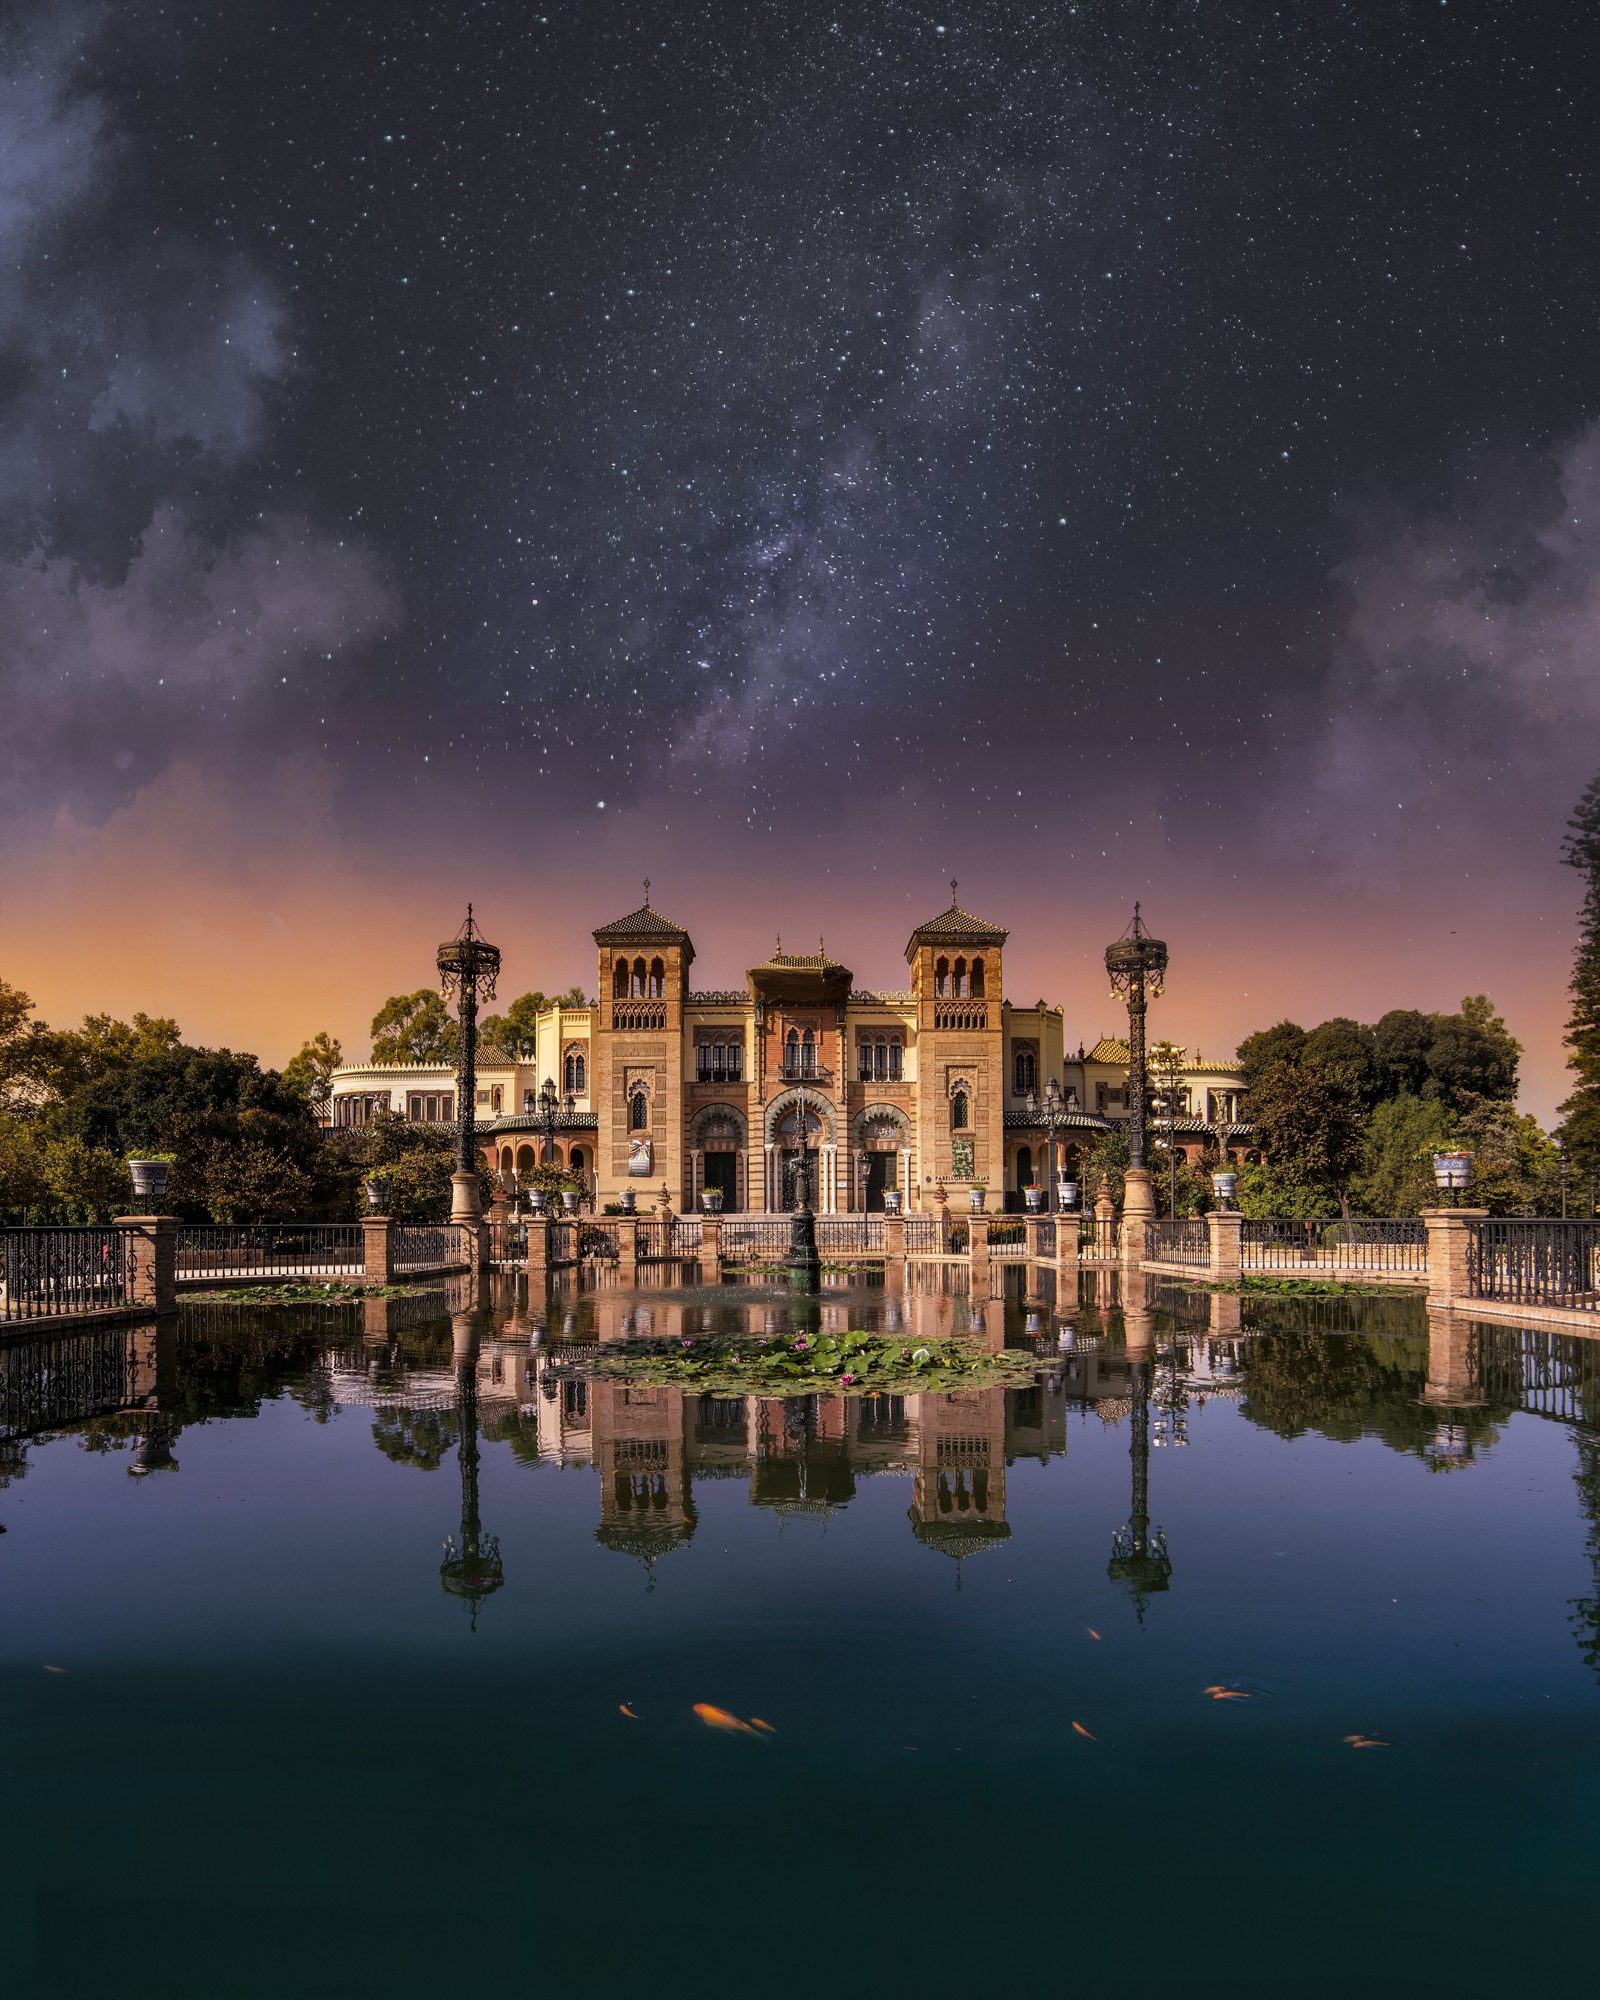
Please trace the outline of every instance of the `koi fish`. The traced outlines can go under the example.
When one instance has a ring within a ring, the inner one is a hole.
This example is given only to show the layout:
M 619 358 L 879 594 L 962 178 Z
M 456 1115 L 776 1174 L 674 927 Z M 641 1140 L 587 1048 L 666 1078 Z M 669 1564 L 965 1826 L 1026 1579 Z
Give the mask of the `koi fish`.
M 1360 1733 L 1353 1733 L 1342 1738 L 1344 1744 L 1354 1748 L 1391 1747 L 1385 1740 L 1373 1738 Z
M 627 1703 L 619 1704 L 619 1712 L 623 1715 L 631 1719 L 642 1719 L 631 1708 Z
M 708 1703 L 695 1703 L 692 1710 L 706 1726 L 730 1733 L 757 1734 L 752 1726 L 731 1713 Z
M 774 1727 L 759 1717 L 751 1717 L 751 1727 L 770 1735 L 776 1735 L 777 1733 Z
M 1096 1641 L 1100 1641 L 1102 1636 L 1095 1628 L 1087 1627 L 1085 1629 L 1090 1637 Z
M 1248 1691 L 1221 1685 L 1211 1685 L 1202 1691 L 1216 1701 L 1247 1701 L 1255 1697 Z
M 1097 1742 L 1098 1738 L 1096 1737 L 1077 1721 L 1073 1721 L 1071 1726 L 1074 1732 L 1088 1740 Z

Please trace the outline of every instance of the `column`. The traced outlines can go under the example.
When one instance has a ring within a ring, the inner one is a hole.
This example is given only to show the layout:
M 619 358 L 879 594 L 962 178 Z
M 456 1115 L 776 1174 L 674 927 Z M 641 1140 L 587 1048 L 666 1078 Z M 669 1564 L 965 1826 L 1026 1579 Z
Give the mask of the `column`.
M 968 1282 L 975 1282 L 980 1266 L 984 1276 L 984 1283 L 987 1287 L 987 1274 L 990 1260 L 989 1243 L 989 1216 L 985 1213 L 972 1215 L 968 1218 L 969 1230 L 969 1265 L 973 1273 L 973 1279 Z M 970 1295 L 976 1299 L 975 1292 Z
M 1428 1305 L 1444 1307 L 1465 1305 L 1471 1297 L 1470 1259 L 1471 1237 L 1467 1224 L 1485 1219 L 1488 1211 L 1480 1209 L 1448 1209 L 1422 1212 L 1422 1217 L 1427 1229 L 1428 1259 Z
M 619 1255 L 619 1275 L 626 1283 L 636 1283 L 638 1263 L 638 1216 L 617 1216 L 616 1221 Z
M 1206 1217 L 1209 1234 L 1209 1276 L 1213 1281 L 1238 1282 L 1242 1267 L 1242 1215 L 1235 1211 L 1212 1210 Z
M 886 1266 L 904 1262 L 906 1255 L 906 1222 L 903 1214 L 899 1216 L 884 1216 L 884 1240 Z
M 169 1216 L 120 1216 L 114 1219 L 117 1227 L 132 1232 L 128 1245 L 132 1260 L 129 1302 L 161 1314 L 177 1310 L 176 1273 L 178 1218 Z
M 1139 1265 L 1149 1254 L 1149 1229 L 1155 1218 L 1155 1207 L 1149 1170 L 1131 1167 L 1125 1172 L 1120 1255 L 1124 1265 Z
M 384 1286 L 393 1282 L 393 1273 L 391 1239 L 391 1219 L 386 1216 L 377 1217 L 369 1216 L 363 1219 L 364 1263 L 364 1279 L 367 1286 Z
M 547 1215 L 539 1215 L 528 1218 L 526 1226 L 527 1254 L 527 1266 L 531 1282 L 536 1275 L 542 1280 L 548 1272 L 551 1224 Z
M 720 1269 L 723 1220 L 720 1215 L 706 1214 L 701 1219 L 701 1259 L 715 1271 Z

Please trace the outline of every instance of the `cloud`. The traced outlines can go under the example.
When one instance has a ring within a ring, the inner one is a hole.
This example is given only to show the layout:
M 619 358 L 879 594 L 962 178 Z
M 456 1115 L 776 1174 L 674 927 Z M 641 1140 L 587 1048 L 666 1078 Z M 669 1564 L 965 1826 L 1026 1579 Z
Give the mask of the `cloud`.
M 291 391 L 295 363 L 288 303 L 272 275 L 249 256 L 169 225 L 147 162 L 104 101 L 82 85 L 105 21 L 97 13 L 45 11 L 0 60 L 0 370 L 0 689 L 7 715 L 0 790 L 9 808 L 45 812 L 65 799 L 92 817 L 114 809 L 173 759 L 193 751 L 212 759 L 257 754 L 269 691 L 305 684 L 302 663 L 316 659 L 318 699 L 340 650 L 395 621 L 399 608 L 375 555 L 279 499 L 270 456 L 277 395 Z
M 1345 612 L 1313 716 L 1301 713 L 1279 753 L 1294 779 L 1274 801 L 1274 815 L 1334 866 L 1422 842 L 1476 855 L 1500 849 L 1522 828 L 1562 816 L 1594 770 L 1600 738 L 1600 423 L 1592 424 L 1546 456 L 1466 463 L 1449 506 L 1411 511 L 1393 500 L 1369 505 L 1357 520 L 1358 547 L 1334 573 L 1345 594 Z M 1310 733 L 1310 756 L 1294 747 Z

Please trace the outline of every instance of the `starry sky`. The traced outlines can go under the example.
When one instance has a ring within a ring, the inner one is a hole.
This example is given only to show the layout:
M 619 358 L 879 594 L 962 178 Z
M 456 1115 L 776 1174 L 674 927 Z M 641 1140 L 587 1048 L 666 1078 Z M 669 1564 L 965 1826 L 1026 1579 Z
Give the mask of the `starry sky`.
M 356 1046 L 384 993 L 421 983 L 468 894 L 503 947 L 513 988 L 593 980 L 587 929 L 653 894 L 695 933 L 704 985 L 731 986 L 780 931 L 845 956 L 863 985 L 901 985 L 904 932 L 949 897 L 1013 928 L 1009 991 L 1065 1001 L 1074 1035 L 1114 1025 L 1097 962 L 1137 895 L 1174 952 L 1166 1033 L 1217 1048 L 1269 1020 L 1496 997 L 1526 1044 L 1529 1107 L 1552 1109 L 1578 880 L 1557 864 L 1562 822 L 1600 759 L 1600 372 L 1595 49 L 1580 7 L 1449 0 L 927 6 L 707 0 L 331 8 L 283 1 L 23 5 L 0 28 L 0 919 L 0 964 L 54 1016 L 143 1005 L 279 1061 L 322 1025 Z

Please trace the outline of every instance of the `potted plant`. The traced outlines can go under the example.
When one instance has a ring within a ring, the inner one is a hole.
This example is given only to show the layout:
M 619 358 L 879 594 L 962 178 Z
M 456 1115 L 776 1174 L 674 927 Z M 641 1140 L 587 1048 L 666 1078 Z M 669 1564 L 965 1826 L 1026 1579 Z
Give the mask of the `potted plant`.
M 1058 1179 L 1058 1199 L 1060 1207 L 1064 1210 L 1075 1210 L 1078 1206 L 1080 1193 L 1079 1184 L 1074 1180 L 1063 1176 Z
M 621 1192 L 619 1198 L 620 1214 L 631 1216 L 637 1214 L 636 1197 L 636 1191 L 630 1188 L 624 1188 Z
M 534 1184 L 528 1189 L 526 1198 L 530 1215 L 543 1218 L 547 1211 L 547 1198 L 545 1188 Z
M 902 1212 L 902 1195 L 899 1189 L 884 1189 L 884 1211 L 887 1216 L 899 1216 Z
M 724 1204 L 724 1194 L 722 1188 L 702 1188 L 700 1198 L 703 1210 L 707 1214 L 721 1214 Z
M 388 1211 L 390 1195 L 388 1178 L 373 1173 L 365 1178 L 363 1184 L 369 1210 L 375 1216 L 384 1216 Z
M 129 1156 L 126 1162 L 132 1179 L 133 1193 L 136 1199 L 159 1201 L 165 1194 L 171 1168 L 177 1157 L 171 1153 L 147 1153 L 137 1156 Z
M 986 1190 L 982 1184 L 974 1183 L 969 1186 L 970 1209 L 973 1214 L 983 1213 L 984 1209 Z
M 576 1216 L 578 1212 L 580 1193 L 580 1189 L 575 1185 L 563 1185 L 561 1192 L 563 1211 L 567 1216 Z
M 1042 1206 L 1044 1190 L 1039 1184 L 1029 1184 L 1024 1189 L 1025 1206 L 1028 1214 L 1036 1214 L 1040 1212 Z

